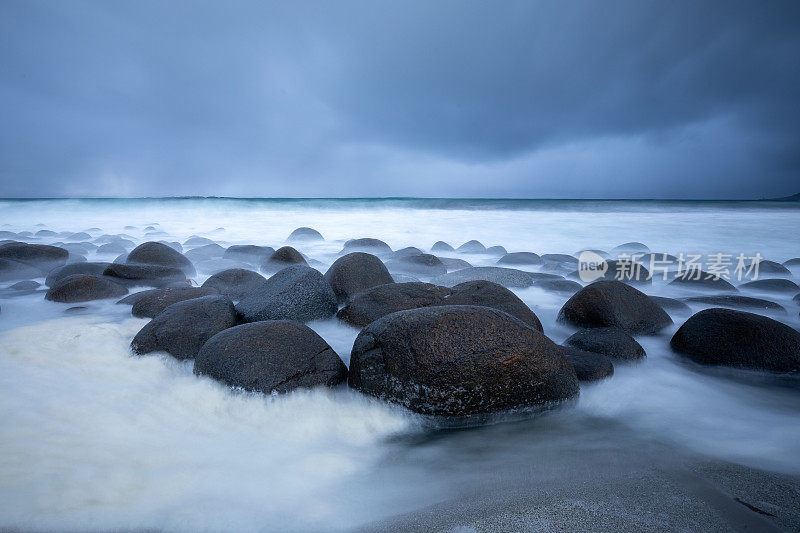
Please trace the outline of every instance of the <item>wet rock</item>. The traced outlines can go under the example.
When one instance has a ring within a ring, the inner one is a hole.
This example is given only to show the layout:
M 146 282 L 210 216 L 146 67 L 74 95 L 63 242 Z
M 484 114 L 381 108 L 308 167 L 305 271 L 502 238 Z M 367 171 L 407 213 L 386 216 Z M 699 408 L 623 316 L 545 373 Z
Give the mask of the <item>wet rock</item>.
M 534 265 L 541 264 L 542 261 L 538 254 L 530 252 L 516 252 L 512 253 L 509 253 L 500 258 L 496 263 L 500 265 Z
M 670 285 L 691 289 L 722 291 L 726 291 L 737 292 L 736 288 L 724 279 L 700 270 L 689 269 L 674 278 L 669 284 Z
M 324 239 L 322 235 L 316 230 L 312 228 L 306 227 L 299 227 L 290 234 L 287 239 L 289 241 L 323 241 Z
M 130 296 L 136 296 L 135 300 L 132 304 L 132 315 L 139 318 L 153 318 L 171 305 L 178 302 L 217 294 L 216 290 L 209 287 L 188 287 L 155 289 L 141 292 Z
M 325 274 L 325 278 L 332 288 L 339 302 L 345 302 L 357 293 L 375 286 L 394 282 L 387 268 L 379 258 L 373 255 L 362 252 L 354 252 L 341 257 L 334 262 Z
M 800 370 L 800 333 L 788 326 L 770 318 L 746 312 L 727 309 L 714 308 L 701 311 L 689 318 L 678 330 L 672 338 L 670 343 L 673 350 L 701 364 L 728 366 L 784 372 L 796 372 Z
M 194 247 L 208 245 L 213 244 L 217 244 L 213 240 L 195 235 L 193 235 L 186 240 L 183 244 L 183 246 L 189 246 Z
M 267 280 L 265 277 L 253 271 L 239 268 L 232 268 L 215 274 L 208 278 L 202 285 L 202 287 L 215 289 L 221 294 L 235 301 L 241 300 L 264 284 Z
M 788 267 L 786 268 L 800 267 L 800 258 L 793 258 L 788 260 L 783 263 L 783 266 Z
M 191 261 L 195 263 L 209 260 L 222 258 L 225 252 L 225 248 L 215 243 L 199 246 L 187 251 L 184 255 Z M 197 265 L 195 265 L 196 269 Z
M 332 348 L 318 335 L 305 325 L 290 321 L 263 321 L 233 327 L 215 335 L 202 348 L 195 359 L 194 374 L 205 375 L 231 386 L 267 394 L 288 392 L 295 389 L 322 386 L 333 387 L 347 380 L 347 368 Z
M 508 288 L 524 288 L 532 285 L 533 281 L 529 273 L 516 269 L 500 267 L 471 267 L 444 274 L 434 278 L 430 281 L 435 284 L 450 287 L 466 282 L 479 280 L 490 281 Z
M 561 279 L 543 279 L 534 282 L 534 286 L 541 289 L 566 294 L 572 294 L 583 288 L 581 284 L 571 280 Z
M 183 253 L 183 248 L 181 244 L 179 242 L 173 241 L 159 240 L 161 241 L 157 241 L 158 243 L 163 244 L 171 248 L 179 253 Z M 157 234 L 165 234 L 164 232 L 160 232 Z
M 397 271 L 407 273 L 424 276 L 433 276 L 446 273 L 447 269 L 441 260 L 432 254 L 419 253 L 401 256 L 400 258 L 394 259 L 386 263 L 387 269 L 393 272 Z
M 602 354 L 614 360 L 631 361 L 638 360 L 646 356 L 645 350 L 633 337 L 623 330 L 617 327 L 607 327 L 605 328 L 591 328 L 578 331 L 564 341 L 564 345 L 584 351 Z
M 282 269 L 271 277 L 267 281 L 241 300 L 235 307 L 246 323 L 264 320 L 295 320 L 301 322 L 328 318 L 334 315 L 338 308 L 336 296 L 328 281 L 318 271 L 304 265 L 296 265 Z
M 47 292 L 44 299 L 51 301 L 66 303 L 82 302 L 110 298 L 116 298 L 127 294 L 128 289 L 121 285 L 104 277 L 82 274 L 73 274 L 57 281 Z
M 793 293 L 800 290 L 800 286 L 790 280 L 781 278 L 777 278 L 773 279 L 761 279 L 745 283 L 739 286 L 739 288 L 743 289 L 767 292 L 784 293 L 788 292 Z
M 81 263 L 74 263 L 62 266 L 54 269 L 49 272 L 45 280 L 46 286 L 52 286 L 58 281 L 71 275 L 78 274 L 101 276 L 110 263 L 102 262 L 85 262 Z
M 612 359 L 602 354 L 568 347 L 564 349 L 564 355 L 567 360 L 573 367 L 578 380 L 582 382 L 593 382 L 608 378 L 613 375 L 614 371 Z
M 363 393 L 403 405 L 411 410 L 428 415 L 459 417 L 485 414 L 512 409 L 547 404 L 573 397 L 578 394 L 578 383 L 573 367 L 564 357 L 563 350 L 538 331 L 504 312 L 485 307 L 469 306 L 445 306 L 415 309 L 393 313 L 371 323 L 358 336 L 352 349 L 349 385 Z
M 42 229 L 44 230 L 40 230 L 35 233 L 35 236 L 40 237 L 51 237 L 56 235 L 56 232 L 55 232 L 51 230 Z
M 651 283 L 651 277 L 650 272 L 641 263 L 629 260 L 606 260 L 607 269 L 602 279 L 609 280 L 615 280 L 630 283 Z
M 463 253 L 484 253 L 486 250 L 485 246 L 477 240 L 471 240 L 466 242 L 457 248 L 456 251 Z
M 30 244 L 19 242 L 12 242 L 0 245 L 0 260 L 12 261 L 30 266 L 46 272 L 52 269 L 66 264 L 69 254 L 67 250 L 54 246 L 35 244 Z
M 307 265 L 305 258 L 297 250 L 290 246 L 284 246 L 275 251 L 270 257 L 263 262 L 261 266 L 263 270 L 277 270 L 286 266 L 296 264 Z
M 182 301 L 172 304 L 154 318 L 137 333 L 130 346 L 135 354 L 145 354 L 157 351 L 164 351 L 179 359 L 194 358 L 206 342 L 216 334 L 237 324 L 235 310 L 232 302 L 223 296 L 215 295 Z
M 759 274 L 791 275 L 791 271 L 785 266 L 781 264 L 774 261 L 768 260 L 761 260 L 758 264 L 758 270 Z
M 391 253 L 392 251 L 388 244 L 378 239 L 370 238 L 360 238 L 356 239 L 352 239 L 345 242 L 343 249 L 341 253 L 350 252 L 365 252 L 374 254 L 381 253 Z
M 187 276 L 192 276 L 196 274 L 195 268 L 187 258 L 180 253 L 166 245 L 158 242 L 149 241 L 142 244 L 133 249 L 128 255 L 127 260 L 127 264 L 142 265 L 156 265 L 174 268 L 181 270 Z
M 661 308 L 668 312 L 685 313 L 690 313 L 691 309 L 689 306 L 679 300 L 671 298 L 658 296 L 649 296 L 651 300 L 655 302 Z
M 727 307 L 747 309 L 756 309 L 768 311 L 786 311 L 784 307 L 774 302 L 768 300 L 736 295 L 718 295 L 714 296 L 706 296 L 686 298 L 685 301 L 693 303 L 699 303 L 722 307 Z
M 89 240 L 93 238 L 91 235 L 85 232 L 76 232 L 78 233 L 73 233 L 65 237 L 65 240 L 73 242 Z
M 564 254 L 544 254 L 540 256 L 541 261 L 546 265 L 554 265 L 566 268 L 571 267 L 577 267 L 578 263 L 578 259 L 570 255 Z
M 276 251 L 272 248 L 267 246 L 245 245 L 232 245 L 223 253 L 223 258 L 259 265 Z
M 611 256 L 617 256 L 620 254 L 628 254 L 628 255 L 636 253 L 646 254 L 650 252 L 650 250 L 647 246 L 642 243 L 638 242 L 628 242 L 615 247 L 611 251 Z
M 144 286 L 163 287 L 171 283 L 178 281 L 185 281 L 185 275 L 182 270 L 175 268 L 157 265 L 120 264 L 112 263 L 105 268 L 103 275 L 113 278 L 116 281 L 127 286 Z
M 437 241 L 431 248 L 431 252 L 453 252 L 456 250 L 452 246 L 447 243 L 443 241 Z
M 39 269 L 17 261 L 9 260 L 0 258 L 0 282 L 22 279 L 38 278 L 45 274 Z
M 396 251 L 392 255 L 392 259 L 402 259 L 407 257 L 417 255 L 425 253 L 418 248 L 414 247 L 407 247 Z
M 444 305 L 445 297 L 451 293 L 451 289 L 421 282 L 412 282 L 408 283 L 395 283 L 379 285 L 355 294 L 337 314 L 337 318 L 353 326 L 363 327 L 376 320 L 393 312 L 424 307 Z
M 487 247 L 485 251 L 486 254 L 491 255 L 496 255 L 503 256 L 508 254 L 507 250 L 502 246 L 497 245 L 495 246 Z
M 12 284 L 9 289 L 17 291 L 34 291 L 39 288 L 41 284 L 35 281 L 31 280 L 25 280 Z
M 472 267 L 470 263 L 462 259 L 457 258 L 453 258 L 441 257 L 440 260 L 445 267 L 449 271 L 459 270 Z
M 127 253 L 127 249 L 121 244 L 117 242 L 110 242 L 112 243 L 101 244 L 96 251 L 97 254 L 104 254 L 115 255 Z
M 499 284 L 483 280 L 466 281 L 452 288 L 452 293 L 446 296 L 443 305 L 468 305 L 489 307 L 503 311 L 520 320 L 538 331 L 542 332 L 543 328 L 539 319 L 531 309 L 517 296 L 513 292 Z
M 608 281 L 604 280 L 595 282 L 583 288 L 571 297 L 560 310 L 557 320 L 583 328 L 591 328 L 616 326 L 631 334 L 653 334 L 670 325 L 672 321 L 668 314 L 648 296 L 629 285 L 618 281 Z

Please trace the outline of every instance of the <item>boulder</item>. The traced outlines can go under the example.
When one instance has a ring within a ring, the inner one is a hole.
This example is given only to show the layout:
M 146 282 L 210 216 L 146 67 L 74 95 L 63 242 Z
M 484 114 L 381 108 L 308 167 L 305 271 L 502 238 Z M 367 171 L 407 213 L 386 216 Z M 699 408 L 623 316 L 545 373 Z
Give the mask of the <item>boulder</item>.
M 745 283 L 739 286 L 739 288 L 744 289 L 767 292 L 784 293 L 795 293 L 800 290 L 800 287 L 794 282 L 788 279 L 780 278 L 776 278 L 772 279 L 761 279 Z
M 272 248 L 267 246 L 245 245 L 233 245 L 228 247 L 222 258 L 240 261 L 252 264 L 259 265 L 276 251 Z
M 616 326 L 632 334 L 653 334 L 670 325 L 672 321 L 668 314 L 649 297 L 628 284 L 617 281 L 602 280 L 593 283 L 583 288 L 571 297 L 560 310 L 557 320 L 583 328 L 591 328 Z
M 206 342 L 195 359 L 194 374 L 207 376 L 234 387 L 267 394 L 288 392 L 295 389 L 322 386 L 333 387 L 347 380 L 347 368 L 333 349 L 315 332 L 303 324 L 285 320 L 270 320 L 237 326 L 219 333 Z
M 508 254 L 507 250 L 503 246 L 495 245 L 496 246 L 487 247 L 484 253 L 490 255 L 503 256 Z
M 542 332 L 543 328 L 539 319 L 531 309 L 517 296 L 513 292 L 499 284 L 483 280 L 466 281 L 452 288 L 452 293 L 446 296 L 443 303 L 447 305 L 466 305 L 490 307 L 505 312 L 537 330 Z
M 485 307 L 471 306 L 441 306 L 399 311 L 372 322 L 357 336 L 352 350 L 349 380 L 350 386 L 366 394 L 400 404 L 414 411 L 428 415 L 459 417 L 487 414 L 512 409 L 546 405 L 573 397 L 578 394 L 579 388 L 574 369 L 564 356 L 562 349 L 538 331 L 504 312 Z
M 50 230 L 43 229 L 38 231 L 35 234 L 35 236 L 40 237 L 51 237 L 56 235 L 56 232 Z
M 17 261 L 0 258 L 0 282 L 23 279 L 37 278 L 43 276 L 44 274 L 40 269 Z
M 411 282 L 407 283 L 394 283 L 379 285 L 360 292 L 351 297 L 347 304 L 337 314 L 337 318 L 353 326 L 362 327 L 386 315 L 399 311 L 424 307 L 444 305 L 445 297 L 452 293 L 451 289 L 421 282 Z
M 456 250 L 452 246 L 447 243 L 443 241 L 437 241 L 431 248 L 431 252 L 453 252 Z
M 128 289 L 121 285 L 104 277 L 82 274 L 73 274 L 57 281 L 46 293 L 45 299 L 50 301 L 68 303 L 81 302 L 102 299 L 119 297 L 127 294 Z
M 236 304 L 236 309 L 246 323 L 265 320 L 293 320 L 301 322 L 328 318 L 334 315 L 338 308 L 336 296 L 327 280 L 316 270 L 304 265 L 295 265 L 281 270 Z
M 534 282 L 534 287 L 553 292 L 572 294 L 583 288 L 583 286 L 579 283 L 571 280 L 561 279 L 543 279 Z
M 21 242 L 12 242 L 0 245 L 0 260 L 14 261 L 18 263 L 22 263 L 46 272 L 52 269 L 66 264 L 69 254 L 68 250 L 54 246 L 35 244 L 29 244 Z
M 747 309 L 756 309 L 768 311 L 773 311 L 786 312 L 785 308 L 777 303 L 767 300 L 736 295 L 717 295 L 713 296 L 690 297 L 685 299 L 686 302 L 705 304 L 721 307 L 729 307 Z
M 470 267 L 441 275 L 436 277 L 430 281 L 435 284 L 452 287 L 461 283 L 478 280 L 489 281 L 510 288 L 523 288 L 531 286 L 533 282 L 531 275 L 525 271 L 510 268 L 498 267 Z
M 614 360 L 632 361 L 644 358 L 646 354 L 645 350 L 635 339 L 622 329 L 613 326 L 602 328 L 589 328 L 577 332 L 565 340 L 563 345 L 583 351 L 602 354 Z
M 145 286 L 162 287 L 177 281 L 185 281 L 186 277 L 182 270 L 175 268 L 156 265 L 146 265 L 124 264 L 112 263 L 107 266 L 102 274 L 112 278 L 116 281 L 127 286 Z
M 578 259 L 570 255 L 564 254 L 544 254 L 540 256 L 541 261 L 546 264 L 556 265 L 564 267 L 573 267 L 578 265 Z
M 378 253 L 391 253 L 392 251 L 388 244 L 378 239 L 370 238 L 359 238 L 357 239 L 352 239 L 345 242 L 342 253 L 349 252 L 366 252 L 375 254 Z
M 630 283 L 648 283 L 652 282 L 650 272 L 641 263 L 630 260 L 605 260 L 607 268 L 602 278 L 608 280 L 615 280 Z
M 306 227 L 300 227 L 291 232 L 287 239 L 289 241 L 323 241 L 324 239 L 322 235 L 316 230 L 312 228 Z
M 129 264 L 140 265 L 156 265 L 174 268 L 181 270 L 187 276 L 192 276 L 196 274 L 195 269 L 190 260 L 166 244 L 150 241 L 142 244 L 133 249 L 128 255 L 126 262 Z
M 215 295 L 182 301 L 172 304 L 154 318 L 139 331 L 130 345 L 135 354 L 145 354 L 157 351 L 164 351 L 179 359 L 194 358 L 205 343 L 216 334 L 237 324 L 236 313 L 232 302 L 223 296 Z
M 183 244 L 183 246 L 188 246 L 195 247 L 207 245 L 212 244 L 217 244 L 213 240 L 208 238 L 197 236 L 198 235 L 193 235 L 186 240 Z
M 41 284 L 35 281 L 31 280 L 27 280 L 23 281 L 20 281 L 9 286 L 8 288 L 15 291 L 34 291 L 39 288 Z
M 193 263 L 200 262 L 212 259 L 217 259 L 222 258 L 225 252 L 225 248 L 215 243 L 202 245 L 189 250 L 184 254 L 186 258 L 193 262 Z
M 74 274 L 81 274 L 101 276 L 110 263 L 102 262 L 84 262 L 82 263 L 74 263 L 62 266 L 54 269 L 49 272 L 45 280 L 46 286 L 52 286 L 61 279 Z
M 103 244 L 97 248 L 96 253 L 98 254 L 102 254 L 117 255 L 126 253 L 127 249 L 119 242 L 112 242 Z
M 791 271 L 785 266 L 777 262 L 769 260 L 761 260 L 758 264 L 758 270 L 759 274 L 768 274 L 787 275 L 791 275 Z
M 687 320 L 678 330 L 672 338 L 670 344 L 673 350 L 701 364 L 729 366 L 783 372 L 800 372 L 800 333 L 785 324 L 764 316 L 730 309 L 712 308 L 698 312 Z
M 460 270 L 465 268 L 469 268 L 473 266 L 468 262 L 462 259 L 456 258 L 441 257 L 440 260 L 447 270 L 448 271 Z
M 646 254 L 650 252 L 650 249 L 643 243 L 633 241 L 635 242 L 628 242 L 615 247 L 611 251 L 611 256 L 617 256 L 621 254 L 626 254 L 630 255 L 635 253 Z
M 235 301 L 241 300 L 248 295 L 253 292 L 267 281 L 265 277 L 253 271 L 239 268 L 231 268 L 215 274 L 208 278 L 201 286 L 216 289 L 219 293 Z
M 456 251 L 463 253 L 484 253 L 486 250 L 485 246 L 477 240 L 471 240 L 466 242 L 457 248 Z
M 687 313 L 691 313 L 691 308 L 683 302 L 672 298 L 657 296 L 649 296 L 651 300 L 664 310 L 668 312 Z
M 132 315 L 139 318 L 153 318 L 159 314 L 168 307 L 173 304 L 182 301 L 218 294 L 216 290 L 209 287 L 183 287 L 179 288 L 165 288 L 143 291 L 131 296 L 138 296 L 132 304 Z
M 584 382 L 592 382 L 601 380 L 609 377 L 613 375 L 614 371 L 612 360 L 608 357 L 599 353 L 592 352 L 571 348 L 564 348 L 564 355 L 567 360 L 573 367 L 578 380 Z
M 92 237 L 91 235 L 85 232 L 76 232 L 78 233 L 73 233 L 66 236 L 64 240 L 74 242 L 90 240 Z
M 796 267 L 800 267 L 800 258 L 793 258 L 784 262 L 783 265 L 784 266 L 788 268 Z
M 396 271 L 406 273 L 425 276 L 433 276 L 446 273 L 447 269 L 441 260 L 432 254 L 419 253 L 406 255 L 392 260 L 386 263 L 386 268 L 392 272 Z
M 294 248 L 290 246 L 284 246 L 275 251 L 272 255 L 261 264 L 262 269 L 267 271 L 272 270 L 272 271 L 280 269 L 286 266 L 296 264 L 307 265 L 305 258 Z
M 387 268 L 378 257 L 364 252 L 354 252 L 338 258 L 325 273 L 325 278 L 332 288 L 339 302 L 345 302 L 357 293 L 375 286 L 394 282 Z
M 737 290 L 734 286 L 724 279 L 715 275 L 696 269 L 688 269 L 676 276 L 669 284 L 675 286 L 690 289 L 724 291 L 729 291 L 736 292 Z
M 513 253 L 508 253 L 502 257 L 497 262 L 497 264 L 504 265 L 534 265 L 541 264 L 542 261 L 538 254 L 530 252 L 515 252 Z
M 425 253 L 418 248 L 414 247 L 406 247 L 396 251 L 392 253 L 392 259 L 402 259 L 407 257 L 417 255 Z

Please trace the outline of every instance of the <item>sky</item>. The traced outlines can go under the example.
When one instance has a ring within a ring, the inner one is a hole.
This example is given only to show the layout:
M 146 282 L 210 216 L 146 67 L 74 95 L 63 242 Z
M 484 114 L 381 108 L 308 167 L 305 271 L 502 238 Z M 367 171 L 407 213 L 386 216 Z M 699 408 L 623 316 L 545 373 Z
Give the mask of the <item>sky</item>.
M 741 199 L 786 196 L 800 191 L 800 1 L 527 0 L 519 1 L 232 1 L 1 0 L 0 5 L 0 197 L 194 196 L 283 197 L 389 197 L 656 198 Z

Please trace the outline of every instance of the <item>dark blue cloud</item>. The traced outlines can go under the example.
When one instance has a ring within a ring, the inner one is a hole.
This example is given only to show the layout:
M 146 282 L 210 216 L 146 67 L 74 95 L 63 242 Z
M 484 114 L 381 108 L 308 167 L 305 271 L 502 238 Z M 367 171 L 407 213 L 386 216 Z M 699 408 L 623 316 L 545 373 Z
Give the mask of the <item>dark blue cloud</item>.
M 8 0 L 0 4 L 0 196 L 123 195 L 357 196 L 382 195 L 449 196 L 506 196 L 757 197 L 795 193 L 800 169 L 800 107 L 794 102 L 800 90 L 800 4 L 793 2 L 645 2 L 324 2 L 65 2 Z

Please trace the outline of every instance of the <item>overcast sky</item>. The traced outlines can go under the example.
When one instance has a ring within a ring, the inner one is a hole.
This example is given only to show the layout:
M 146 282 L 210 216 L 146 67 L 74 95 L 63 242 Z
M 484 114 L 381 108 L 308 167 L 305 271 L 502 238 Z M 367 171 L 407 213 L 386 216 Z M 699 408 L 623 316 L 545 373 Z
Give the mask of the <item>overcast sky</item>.
M 796 1 L 500 1 L 229 2 L 25 0 L 0 2 L 0 196 L 151 196 L 194 195 L 294 197 L 356 196 L 626 198 L 759 198 L 800 193 L 800 3 Z

